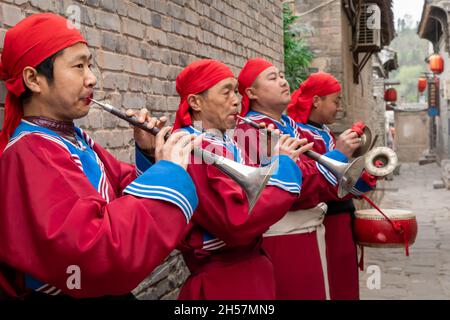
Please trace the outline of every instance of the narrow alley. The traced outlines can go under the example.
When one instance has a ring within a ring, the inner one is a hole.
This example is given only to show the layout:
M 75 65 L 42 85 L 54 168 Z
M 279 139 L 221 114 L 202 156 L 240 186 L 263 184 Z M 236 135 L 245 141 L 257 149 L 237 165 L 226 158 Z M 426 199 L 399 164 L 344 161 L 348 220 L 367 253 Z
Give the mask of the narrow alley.
M 433 181 L 440 179 L 442 169 L 434 163 L 422 166 L 414 163 L 401 164 L 400 176 L 395 176 L 394 181 L 387 181 L 385 185 L 386 191 L 385 196 L 381 204 L 381 208 L 411 209 L 415 214 L 418 224 L 418 233 L 415 243 L 410 249 L 410 256 L 406 257 L 403 248 L 388 249 L 382 248 L 365 248 L 365 270 L 360 272 L 361 299 L 450 299 L 450 191 L 445 189 L 433 189 Z M 367 281 L 371 274 L 367 272 L 370 265 L 379 266 L 381 271 L 381 289 L 368 289 Z

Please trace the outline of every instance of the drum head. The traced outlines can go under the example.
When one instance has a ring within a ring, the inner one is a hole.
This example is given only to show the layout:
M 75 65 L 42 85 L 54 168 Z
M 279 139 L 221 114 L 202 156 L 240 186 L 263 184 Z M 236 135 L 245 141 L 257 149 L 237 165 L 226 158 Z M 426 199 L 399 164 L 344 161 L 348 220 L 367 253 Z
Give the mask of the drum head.
M 415 219 L 415 214 L 411 213 L 413 212 L 409 210 L 395 209 L 382 209 L 382 210 L 390 219 L 395 220 Z M 357 218 L 373 220 L 376 219 L 383 220 L 385 219 L 381 213 L 380 213 L 375 209 L 367 209 L 363 210 L 358 210 L 354 213 Z

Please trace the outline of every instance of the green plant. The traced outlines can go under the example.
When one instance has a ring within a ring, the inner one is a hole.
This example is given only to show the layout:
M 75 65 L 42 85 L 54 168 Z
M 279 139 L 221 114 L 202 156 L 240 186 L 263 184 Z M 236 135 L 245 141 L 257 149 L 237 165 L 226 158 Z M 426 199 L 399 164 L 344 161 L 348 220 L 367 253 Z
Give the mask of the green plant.
M 301 82 L 305 80 L 309 74 L 308 67 L 313 58 L 313 54 L 307 46 L 305 42 L 301 37 L 301 32 L 300 28 L 293 26 L 299 16 L 295 16 L 290 8 L 288 3 L 284 2 L 283 5 L 283 20 L 284 42 L 284 62 L 286 78 L 289 83 L 291 90 L 292 91 L 298 88 Z

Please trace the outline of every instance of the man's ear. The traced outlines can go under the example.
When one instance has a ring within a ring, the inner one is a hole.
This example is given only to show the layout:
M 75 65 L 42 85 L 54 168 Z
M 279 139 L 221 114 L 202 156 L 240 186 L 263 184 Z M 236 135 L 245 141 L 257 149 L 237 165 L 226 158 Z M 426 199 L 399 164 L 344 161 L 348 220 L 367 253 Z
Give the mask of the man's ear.
M 190 94 L 189 96 L 188 94 L 187 102 L 190 107 L 193 111 L 200 112 L 202 103 L 201 98 L 199 95 L 194 94 Z
M 319 107 L 319 103 L 320 97 L 316 95 L 313 97 L 313 107 L 315 108 Z
M 25 67 L 22 73 L 23 75 L 23 80 L 25 85 L 28 89 L 34 93 L 40 93 L 41 91 L 42 81 L 35 68 L 27 66 L 28 67 Z
M 250 100 L 257 100 L 257 96 L 255 94 L 255 89 L 252 87 L 250 87 L 245 89 L 245 93 L 246 93 Z

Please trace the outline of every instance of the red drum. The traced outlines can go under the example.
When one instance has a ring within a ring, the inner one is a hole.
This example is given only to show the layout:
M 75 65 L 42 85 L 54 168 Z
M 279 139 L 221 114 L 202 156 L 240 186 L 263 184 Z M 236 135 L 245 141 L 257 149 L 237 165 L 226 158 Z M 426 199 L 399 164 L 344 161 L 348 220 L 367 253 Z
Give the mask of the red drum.
M 387 219 L 375 209 L 368 209 L 366 210 L 359 210 L 355 212 L 356 218 L 354 221 L 354 231 L 357 243 L 363 246 L 372 247 L 383 247 L 390 248 L 405 247 L 408 255 L 408 246 L 412 245 L 415 241 L 418 227 L 415 215 L 410 210 L 386 209 L 382 210 L 391 221 Z

